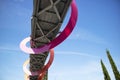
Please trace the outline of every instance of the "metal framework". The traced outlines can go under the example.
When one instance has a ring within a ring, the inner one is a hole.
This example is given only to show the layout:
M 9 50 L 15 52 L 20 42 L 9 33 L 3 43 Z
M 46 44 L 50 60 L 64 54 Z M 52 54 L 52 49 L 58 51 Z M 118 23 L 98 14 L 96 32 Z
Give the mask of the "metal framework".
M 31 39 L 32 37 L 31 42 L 32 42 L 31 46 L 32 48 L 36 48 L 44 45 L 48 43 L 56 37 L 56 36 L 59 32 L 59 30 L 63 21 L 67 11 L 72 0 L 33 0 L 33 4 L 34 8 L 33 9 L 33 13 L 31 21 Z M 30 54 L 30 70 L 31 72 L 35 72 L 41 69 L 44 65 L 46 59 L 48 55 L 49 51 L 48 51 L 41 54 Z M 29 79 L 32 80 L 36 80 L 38 79 L 38 75 L 36 76 L 29 76 Z M 47 73 L 44 79 L 45 80 L 47 80 Z

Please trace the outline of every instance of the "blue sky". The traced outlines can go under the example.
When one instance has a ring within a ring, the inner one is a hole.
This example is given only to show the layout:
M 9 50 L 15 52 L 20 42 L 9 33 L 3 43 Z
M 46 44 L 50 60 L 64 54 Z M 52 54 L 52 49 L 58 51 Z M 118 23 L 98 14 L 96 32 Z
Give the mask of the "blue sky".
M 110 50 L 112 56 L 116 63 L 119 70 L 120 72 L 120 62 L 119 64 L 120 58 L 120 6 L 120 0 L 76 0 L 76 1 L 78 8 L 79 13 L 78 17 L 78 21 L 76 25 L 76 27 L 70 36 L 62 43 L 54 49 L 55 51 L 55 58 L 53 63 L 49 70 L 49 80 L 63 80 L 67 79 L 72 80 L 92 80 L 96 77 L 96 80 L 104 80 L 100 64 L 100 60 L 101 58 L 104 62 L 109 71 L 111 76 L 112 76 L 112 80 L 115 80 L 111 68 L 110 70 L 110 65 L 105 52 L 107 48 L 108 49 Z M 32 0 L 0 0 L 0 53 L 0 61 L 1 67 L 0 80 L 24 80 L 24 73 L 22 69 L 22 66 L 25 60 L 29 58 L 29 55 L 22 52 L 19 48 L 19 43 L 25 38 L 29 36 L 31 32 L 31 25 L 32 5 Z M 61 31 L 67 23 L 67 22 L 69 18 L 70 10 L 69 10 L 62 26 Z

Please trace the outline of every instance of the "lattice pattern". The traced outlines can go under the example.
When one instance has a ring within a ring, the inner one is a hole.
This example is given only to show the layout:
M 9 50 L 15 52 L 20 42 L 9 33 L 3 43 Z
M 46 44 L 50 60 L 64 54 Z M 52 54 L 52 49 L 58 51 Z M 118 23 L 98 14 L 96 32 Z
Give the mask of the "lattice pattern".
M 33 0 L 34 4 L 33 6 L 34 6 L 33 14 L 31 22 L 32 26 L 31 29 L 32 27 L 31 33 L 32 31 L 31 35 L 32 39 L 31 40 L 33 44 L 31 44 L 32 49 L 33 48 L 36 48 L 41 46 L 47 43 L 48 43 L 55 38 L 55 37 L 59 32 L 59 30 L 64 18 L 70 4 L 72 0 Z M 48 55 L 48 52 L 43 53 L 45 54 L 33 54 L 35 55 L 31 54 L 30 57 L 30 71 L 33 72 L 40 70 L 44 65 L 46 59 Z M 39 76 L 30 76 L 30 80 L 37 80 L 37 77 Z M 44 80 L 47 80 L 47 78 L 44 78 Z
M 48 56 L 48 52 L 45 53 L 40 55 L 38 54 L 35 55 L 33 54 L 30 55 L 30 63 L 33 63 L 31 64 L 30 65 L 30 71 L 34 72 L 37 71 L 43 67 L 47 56 Z M 38 65 L 38 63 L 39 63 L 39 64 Z M 34 66 L 35 65 L 37 66 Z

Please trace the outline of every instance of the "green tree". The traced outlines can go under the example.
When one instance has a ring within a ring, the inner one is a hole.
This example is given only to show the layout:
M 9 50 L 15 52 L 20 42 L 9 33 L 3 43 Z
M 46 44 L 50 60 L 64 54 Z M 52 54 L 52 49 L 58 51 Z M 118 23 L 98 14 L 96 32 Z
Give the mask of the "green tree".
M 104 80 L 111 80 L 111 79 L 107 70 L 102 60 L 101 61 L 101 65 L 103 72 L 104 76 Z
M 116 80 L 120 80 L 120 74 L 117 68 L 115 63 L 112 58 L 109 51 L 107 50 L 106 49 L 107 56 L 111 65 L 111 67 L 112 69 Z M 104 80 L 111 80 L 108 72 L 103 62 L 102 61 L 101 59 L 101 64 L 104 76 Z
M 110 63 L 114 74 L 116 80 L 120 80 L 120 74 L 117 68 L 115 63 L 112 58 L 109 51 L 107 50 L 106 52 Z

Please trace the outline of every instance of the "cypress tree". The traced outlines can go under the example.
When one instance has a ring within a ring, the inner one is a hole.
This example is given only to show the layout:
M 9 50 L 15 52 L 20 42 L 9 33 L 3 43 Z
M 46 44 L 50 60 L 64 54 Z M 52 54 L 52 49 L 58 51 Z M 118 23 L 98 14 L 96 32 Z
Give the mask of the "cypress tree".
M 102 60 L 101 61 L 101 65 L 103 72 L 104 76 L 104 80 L 111 80 L 111 79 L 107 70 Z
M 120 74 L 116 66 L 116 65 L 113 60 L 111 56 L 109 51 L 107 50 L 106 52 L 110 63 L 114 74 L 116 80 L 120 80 Z

